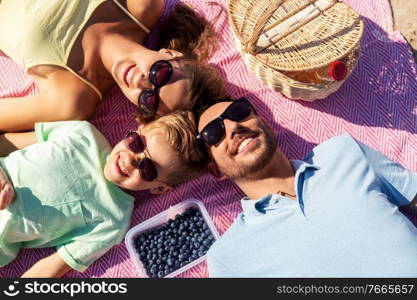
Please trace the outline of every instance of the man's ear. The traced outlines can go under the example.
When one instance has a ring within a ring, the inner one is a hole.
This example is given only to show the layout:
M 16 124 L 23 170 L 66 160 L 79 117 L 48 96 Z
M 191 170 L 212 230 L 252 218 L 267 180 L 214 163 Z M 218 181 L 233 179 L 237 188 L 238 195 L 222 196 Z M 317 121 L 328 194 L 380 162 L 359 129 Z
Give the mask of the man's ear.
M 150 193 L 153 194 L 158 195 L 167 193 L 171 191 L 172 189 L 173 188 L 169 185 L 163 182 L 158 182 L 159 185 L 156 187 L 150 189 Z
M 172 49 L 162 48 L 158 51 L 161 53 L 168 54 L 172 56 L 172 58 L 181 58 L 185 55 L 183 53 Z
M 221 172 L 218 168 L 216 164 L 214 162 L 210 161 L 207 166 L 207 168 L 210 174 L 220 180 L 226 179 L 226 176 L 223 174 Z

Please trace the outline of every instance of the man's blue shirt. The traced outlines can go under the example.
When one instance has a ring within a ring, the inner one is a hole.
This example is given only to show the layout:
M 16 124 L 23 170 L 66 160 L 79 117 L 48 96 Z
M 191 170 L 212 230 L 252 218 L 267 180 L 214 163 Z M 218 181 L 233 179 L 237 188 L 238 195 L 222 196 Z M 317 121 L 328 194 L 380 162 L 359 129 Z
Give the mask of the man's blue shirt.
M 377 152 L 355 140 L 347 134 L 334 138 L 314 148 L 303 161 L 291 161 L 295 171 L 295 184 L 297 195 L 297 201 L 275 194 L 257 200 L 243 199 L 242 204 L 243 211 L 228 230 L 210 249 L 208 255 L 209 272 L 211 277 L 417 277 L 417 229 L 399 210 L 398 206 L 409 204 L 417 194 L 417 174 L 411 172 Z

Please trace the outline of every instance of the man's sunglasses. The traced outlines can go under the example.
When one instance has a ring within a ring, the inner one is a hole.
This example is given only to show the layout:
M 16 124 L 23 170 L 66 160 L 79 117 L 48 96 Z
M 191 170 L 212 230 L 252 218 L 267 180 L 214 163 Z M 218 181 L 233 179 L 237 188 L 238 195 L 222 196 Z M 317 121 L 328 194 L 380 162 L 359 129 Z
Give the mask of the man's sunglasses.
M 197 136 L 197 140 L 201 142 L 202 141 L 209 145 L 215 145 L 219 143 L 224 138 L 225 134 L 225 128 L 223 120 L 228 119 L 237 122 L 242 121 L 249 117 L 252 111 L 255 112 L 254 109 L 246 98 L 243 97 L 231 103 L 227 108 L 220 116 L 213 120 L 209 123 L 201 130 Z
M 160 99 L 158 93 L 158 89 L 164 85 L 168 83 L 171 78 L 173 71 L 172 64 L 165 60 L 160 60 L 153 63 L 151 67 L 149 73 L 149 81 L 153 84 L 154 88 L 150 89 L 146 89 L 141 92 L 138 99 L 138 110 L 144 114 L 153 116 L 158 109 Z
M 154 181 L 158 177 L 158 173 L 156 168 L 153 162 L 149 157 L 145 157 L 137 164 L 134 166 L 139 169 L 140 175 L 145 181 Z M 132 152 L 136 154 L 144 152 L 146 148 L 139 134 L 135 131 L 131 131 L 126 135 L 124 139 L 124 143 L 127 149 Z

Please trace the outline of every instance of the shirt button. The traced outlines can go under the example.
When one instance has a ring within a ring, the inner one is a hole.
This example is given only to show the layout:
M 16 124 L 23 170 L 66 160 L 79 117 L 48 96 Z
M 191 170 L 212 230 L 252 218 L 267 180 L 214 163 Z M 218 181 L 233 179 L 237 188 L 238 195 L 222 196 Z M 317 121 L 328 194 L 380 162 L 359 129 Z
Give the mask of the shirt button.
M 278 199 L 274 199 L 272 202 L 274 204 L 276 204 L 280 201 Z

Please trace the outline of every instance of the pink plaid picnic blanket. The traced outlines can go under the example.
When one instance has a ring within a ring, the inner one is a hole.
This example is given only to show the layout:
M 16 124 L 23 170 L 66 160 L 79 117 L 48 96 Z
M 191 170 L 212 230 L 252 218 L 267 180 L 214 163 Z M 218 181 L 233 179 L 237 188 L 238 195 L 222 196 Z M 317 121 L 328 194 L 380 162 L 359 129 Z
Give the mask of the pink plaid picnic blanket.
M 208 1 L 186 0 L 192 7 L 213 21 L 223 7 L 223 12 L 214 25 L 220 39 L 220 49 L 211 57 L 210 61 L 222 75 L 226 83 L 228 93 L 234 97 L 247 96 L 257 109 L 258 113 L 270 121 L 277 133 L 279 145 L 288 157 L 302 159 L 306 153 L 316 145 L 334 136 L 347 132 L 364 143 L 380 151 L 413 171 L 417 171 L 417 70 L 411 52 L 402 35 L 393 29 L 393 22 L 389 0 L 344 0 L 362 15 L 366 28 L 362 44 L 361 57 L 357 67 L 341 89 L 327 98 L 312 103 L 292 101 L 282 95 L 267 88 L 246 67 L 235 46 L 226 11 L 226 0 L 216 0 L 220 7 L 209 5 Z M 146 192 L 135 193 L 136 201 L 131 221 L 131 226 L 138 224 L 177 203 L 189 198 L 202 199 L 220 234 L 224 233 L 241 210 L 239 199 L 244 195 L 229 181 L 219 181 L 207 175 L 188 183 L 180 186 L 167 195 L 154 196 Z M 125 98 L 116 86 L 104 99 L 98 108 L 92 121 L 114 145 L 124 133 L 135 126 L 133 114 L 135 108 Z M 121 243 L 113 248 L 83 273 L 73 272 L 68 273 L 67 277 L 136 277 L 137 273 L 129 257 L 125 244 Z M 36 93 L 36 87 L 22 69 L 7 57 L 0 53 L 0 98 L 16 96 L 24 96 Z M 18 277 L 38 260 L 52 253 L 55 249 L 28 249 L 22 251 L 14 262 L 0 269 L 0 277 Z M 208 277 L 206 263 L 203 262 L 184 273 L 179 277 Z M 166 0 L 165 16 L 175 4 L 178 0 Z M 417 225 L 417 215 L 409 215 L 410 219 Z M 156 29 L 149 39 L 149 44 L 155 35 Z

